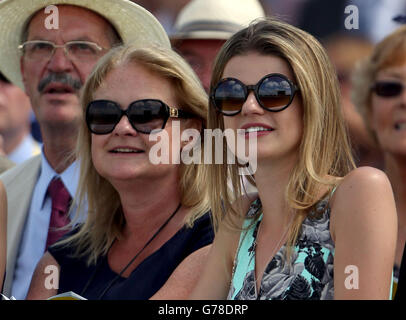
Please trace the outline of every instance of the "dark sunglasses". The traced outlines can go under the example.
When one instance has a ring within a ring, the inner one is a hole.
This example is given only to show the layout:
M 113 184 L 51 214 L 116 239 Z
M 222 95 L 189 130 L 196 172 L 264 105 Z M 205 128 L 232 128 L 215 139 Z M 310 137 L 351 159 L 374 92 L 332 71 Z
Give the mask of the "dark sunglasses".
M 98 135 L 111 133 L 120 121 L 123 115 L 126 115 L 132 127 L 138 132 L 148 134 L 155 130 L 161 130 L 165 127 L 166 123 L 170 117 L 177 118 L 190 118 L 195 117 L 194 115 L 185 111 L 176 108 L 170 107 L 160 100 L 152 99 L 145 99 L 132 102 L 126 110 L 121 109 L 120 105 L 114 101 L 104 100 L 95 100 L 89 103 L 86 109 L 86 122 L 88 127 L 91 132 Z
M 377 81 L 371 88 L 376 94 L 377 95 L 383 97 L 395 97 L 401 94 L 404 88 L 404 86 L 401 82 L 393 81 Z
M 256 85 L 246 85 L 239 80 L 234 78 L 226 78 L 221 80 L 215 87 L 211 94 L 211 99 L 213 104 L 217 110 L 227 116 L 233 116 L 241 112 L 243 106 L 249 94 L 250 90 L 254 91 L 255 96 L 259 105 L 267 111 L 276 112 L 282 111 L 290 105 L 294 98 L 295 94 L 299 89 L 284 75 L 276 73 L 265 75 Z

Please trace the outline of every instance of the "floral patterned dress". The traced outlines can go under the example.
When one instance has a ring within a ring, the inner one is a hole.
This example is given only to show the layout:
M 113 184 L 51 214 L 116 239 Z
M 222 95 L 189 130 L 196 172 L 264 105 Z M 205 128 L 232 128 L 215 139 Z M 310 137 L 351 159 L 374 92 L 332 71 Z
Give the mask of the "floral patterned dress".
M 234 300 L 247 300 L 254 299 L 269 300 L 273 299 L 280 300 L 310 300 L 333 299 L 334 295 L 333 267 L 334 257 L 334 244 L 329 230 L 330 222 L 330 212 L 329 201 L 331 194 L 318 202 L 315 207 L 303 222 L 300 235 L 292 254 L 292 258 L 290 263 L 285 262 L 284 254 L 287 246 L 283 245 L 267 266 L 264 272 L 259 292 L 256 292 L 255 265 L 255 251 L 256 235 L 262 219 L 262 213 L 254 224 L 252 217 L 261 210 L 262 206 L 259 199 L 255 200 L 251 205 L 244 223 L 234 263 L 233 273 L 228 298 Z

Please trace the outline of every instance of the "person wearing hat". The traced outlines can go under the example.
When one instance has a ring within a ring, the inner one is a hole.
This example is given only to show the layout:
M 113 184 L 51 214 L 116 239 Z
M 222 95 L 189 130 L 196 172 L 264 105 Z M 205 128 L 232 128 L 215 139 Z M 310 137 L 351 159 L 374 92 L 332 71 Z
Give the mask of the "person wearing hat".
M 25 90 L 30 99 L 33 110 L 40 125 L 43 141 L 42 154 L 5 172 L 0 178 L 6 188 L 8 205 L 7 260 L 6 275 L 3 292 L 7 296 L 13 296 L 17 299 L 25 299 L 34 269 L 47 247 L 57 240 L 62 233 L 55 231 L 68 223 L 67 209 L 76 191 L 78 182 L 79 166 L 71 156 L 75 148 L 78 129 L 81 121 L 82 111 L 79 101 L 80 90 L 97 61 L 115 45 L 134 42 L 141 46 L 146 44 L 155 43 L 165 47 L 170 47 L 170 42 L 163 28 L 151 13 L 128 0 L 107 1 L 63 0 L 2 0 L 0 6 L 0 68 L 4 75 L 14 84 Z
M 250 22 L 265 15 L 263 8 L 258 0 L 241 0 L 237 1 L 229 0 L 192 0 L 181 10 L 176 19 L 174 27 L 174 32 L 171 36 L 171 41 L 174 48 L 188 61 L 199 77 L 206 91 L 209 92 L 210 81 L 213 64 L 218 51 L 228 38 L 233 34 L 247 26 Z

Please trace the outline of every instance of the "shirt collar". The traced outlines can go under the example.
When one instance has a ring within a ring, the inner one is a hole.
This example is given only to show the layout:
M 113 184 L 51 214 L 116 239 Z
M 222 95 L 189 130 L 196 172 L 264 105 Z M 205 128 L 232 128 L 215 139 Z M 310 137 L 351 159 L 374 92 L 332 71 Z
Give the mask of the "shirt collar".
M 41 209 L 43 208 L 46 198 L 47 194 L 47 190 L 50 182 L 55 178 L 60 177 L 71 197 L 73 198 L 77 189 L 79 180 L 80 168 L 78 161 L 75 161 L 67 168 L 60 174 L 56 173 L 54 169 L 50 165 L 45 156 L 42 149 L 41 156 L 41 172 L 38 181 L 37 187 L 39 188 L 41 203 Z
M 29 134 L 24 137 L 24 138 L 14 151 L 8 154 L 7 157 L 11 160 L 16 163 L 20 163 L 35 155 L 39 153 L 40 149 L 39 147 L 35 147 L 38 145 L 30 134 Z

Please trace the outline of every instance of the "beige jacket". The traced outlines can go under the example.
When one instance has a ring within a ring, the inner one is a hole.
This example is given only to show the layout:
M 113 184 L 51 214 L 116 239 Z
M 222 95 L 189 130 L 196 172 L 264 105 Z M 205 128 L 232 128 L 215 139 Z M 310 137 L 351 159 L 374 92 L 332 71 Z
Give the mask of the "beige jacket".
M 8 207 L 7 226 L 7 254 L 6 277 L 4 283 L 4 288 L 3 293 L 8 297 L 10 296 L 14 275 L 16 260 L 21 241 L 25 223 L 28 213 L 34 188 L 40 172 L 41 160 L 41 155 L 37 155 L 23 163 L 12 168 L 0 175 L 0 179 L 4 184 L 7 194 Z

